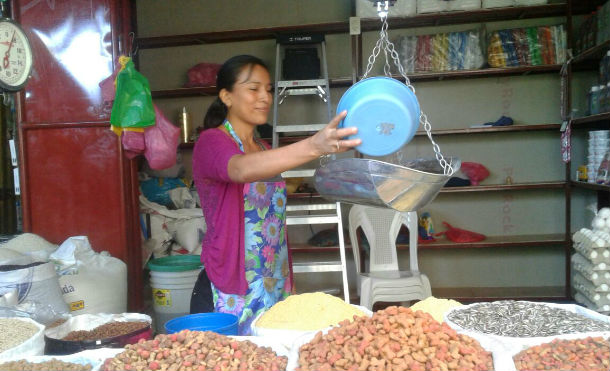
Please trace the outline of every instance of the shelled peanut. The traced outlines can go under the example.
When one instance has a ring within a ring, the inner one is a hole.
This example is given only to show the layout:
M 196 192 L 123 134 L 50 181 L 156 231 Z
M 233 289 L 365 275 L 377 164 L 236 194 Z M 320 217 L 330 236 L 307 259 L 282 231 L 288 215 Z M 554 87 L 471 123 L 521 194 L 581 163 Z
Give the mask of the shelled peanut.
M 170 371 L 202 371 L 206 370 L 221 371 L 252 371 L 263 370 L 278 371 L 286 369 L 287 358 L 283 356 L 278 356 L 271 348 L 258 346 L 250 341 L 238 341 L 229 337 L 211 332 L 207 332 L 183 330 L 178 333 L 157 335 L 153 340 L 142 340 L 135 344 L 127 345 L 125 351 L 106 361 L 101 370 L 108 371 L 130 370 L 135 371 L 151 370 Z
M 392 306 L 377 312 L 371 317 L 356 317 L 353 322 L 346 320 L 341 322 L 339 326 L 330 330 L 325 336 L 319 331 L 312 341 L 302 346 L 299 351 L 298 371 L 363 370 L 379 371 L 404 370 L 420 371 L 427 370 L 438 370 L 442 371 L 459 370 L 475 371 L 494 370 L 491 354 L 483 349 L 477 341 L 467 336 L 458 334 L 446 324 L 437 322 L 430 314 L 419 311 L 414 312 L 408 308 Z
M 513 357 L 517 370 L 542 370 L 559 371 L 568 370 L 591 371 L 606 371 L 610 370 L 610 342 L 600 337 L 588 337 L 583 339 L 575 339 L 571 340 L 559 339 L 523 350 Z

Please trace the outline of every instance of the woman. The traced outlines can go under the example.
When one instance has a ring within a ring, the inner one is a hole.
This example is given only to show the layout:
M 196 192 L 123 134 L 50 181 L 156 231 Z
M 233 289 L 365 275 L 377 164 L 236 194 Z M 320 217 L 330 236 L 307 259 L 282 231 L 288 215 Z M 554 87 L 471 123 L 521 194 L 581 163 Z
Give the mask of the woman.
M 327 126 L 312 136 L 287 146 L 272 149 L 254 136 L 256 127 L 266 123 L 272 102 L 272 85 L 267 67 L 260 59 L 245 54 L 228 59 L 221 67 L 217 76 L 218 97 L 209 107 L 204 120 L 204 129 L 193 150 L 193 175 L 196 187 L 201 199 L 207 229 L 202 248 L 202 260 L 204 267 L 195 287 L 191 304 L 191 312 L 213 311 L 233 313 L 239 317 L 239 335 L 247 335 L 252 321 L 258 314 L 289 295 L 292 289 L 291 262 L 286 240 L 285 221 L 286 191 L 280 173 L 313 160 L 325 154 L 343 152 L 361 143 L 360 139 L 346 140 L 342 138 L 356 133 L 356 128 L 336 128 L 347 112 L 342 113 L 333 118 Z

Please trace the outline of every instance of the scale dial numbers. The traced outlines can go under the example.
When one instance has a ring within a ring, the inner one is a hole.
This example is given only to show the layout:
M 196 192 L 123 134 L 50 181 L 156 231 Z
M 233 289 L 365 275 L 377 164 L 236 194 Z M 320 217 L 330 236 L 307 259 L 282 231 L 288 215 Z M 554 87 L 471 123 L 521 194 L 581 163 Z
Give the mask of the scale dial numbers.
M 0 88 L 10 91 L 17 91 L 24 87 L 31 72 L 33 57 L 30 44 L 27 36 L 19 25 L 10 19 L 0 19 Z

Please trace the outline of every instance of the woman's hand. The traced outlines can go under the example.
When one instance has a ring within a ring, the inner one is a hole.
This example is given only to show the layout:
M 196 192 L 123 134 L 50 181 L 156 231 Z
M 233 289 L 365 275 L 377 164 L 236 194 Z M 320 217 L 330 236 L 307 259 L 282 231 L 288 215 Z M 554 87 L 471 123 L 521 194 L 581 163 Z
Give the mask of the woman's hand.
M 337 128 L 340 122 L 346 115 L 348 111 L 342 111 L 330 121 L 328 125 L 319 131 L 311 137 L 311 142 L 314 148 L 314 152 L 318 157 L 324 155 L 332 153 L 340 153 L 351 149 L 356 146 L 360 145 L 362 141 L 361 139 L 343 139 L 344 137 L 356 134 L 357 132 L 357 127 Z

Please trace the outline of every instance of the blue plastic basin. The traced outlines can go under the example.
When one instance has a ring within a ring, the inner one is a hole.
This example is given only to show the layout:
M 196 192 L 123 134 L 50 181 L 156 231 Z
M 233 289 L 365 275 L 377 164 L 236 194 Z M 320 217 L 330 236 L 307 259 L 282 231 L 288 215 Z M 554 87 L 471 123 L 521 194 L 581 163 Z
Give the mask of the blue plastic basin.
M 179 317 L 170 320 L 165 323 L 165 329 L 167 334 L 175 333 L 185 329 L 195 331 L 210 331 L 225 335 L 238 335 L 238 317 L 232 314 L 226 313 L 200 313 L 196 314 L 192 314 Z
M 418 101 L 413 91 L 403 83 L 395 79 L 387 77 L 372 77 L 360 81 L 348 89 L 340 99 L 337 109 L 337 113 L 347 109 L 347 115 L 338 127 L 350 127 L 354 126 L 358 128 L 358 133 L 348 138 L 361 138 L 363 143 L 355 148 L 365 155 L 376 156 L 384 156 L 395 152 L 412 139 L 419 126 L 420 109 Z

